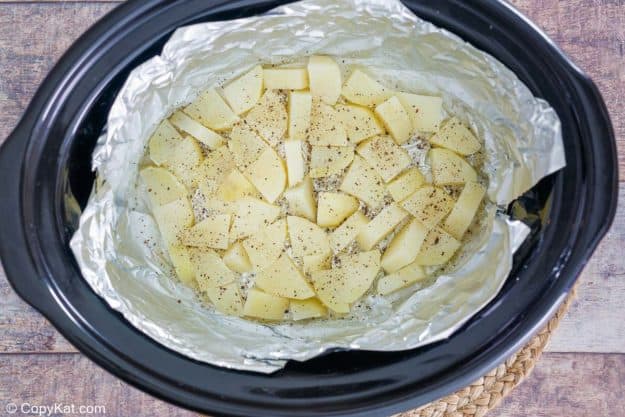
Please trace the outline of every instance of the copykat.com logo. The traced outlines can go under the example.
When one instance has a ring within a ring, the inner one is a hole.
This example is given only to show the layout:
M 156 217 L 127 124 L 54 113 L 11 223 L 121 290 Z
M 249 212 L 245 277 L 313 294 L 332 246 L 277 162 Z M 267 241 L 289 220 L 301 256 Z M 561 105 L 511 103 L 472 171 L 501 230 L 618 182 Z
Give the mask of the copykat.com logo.
M 104 405 L 82 404 L 55 403 L 49 404 L 35 404 L 27 402 L 18 403 L 14 402 L 9 402 L 4 407 L 7 414 L 12 415 L 47 416 L 70 415 L 106 415 L 106 408 Z

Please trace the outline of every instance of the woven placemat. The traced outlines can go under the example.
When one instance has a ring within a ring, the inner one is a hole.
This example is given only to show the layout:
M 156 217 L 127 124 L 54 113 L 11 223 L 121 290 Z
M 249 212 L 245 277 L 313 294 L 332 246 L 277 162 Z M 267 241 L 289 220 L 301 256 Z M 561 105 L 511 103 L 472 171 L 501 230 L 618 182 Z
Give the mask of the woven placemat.
M 560 307 L 554 316 L 542 330 L 523 348 L 504 363 L 470 385 L 450 395 L 416 409 L 396 415 L 395 417 L 483 417 L 491 410 L 499 405 L 504 398 L 511 393 L 514 388 L 530 375 L 552 334 L 567 311 L 575 297 L 575 287 Z

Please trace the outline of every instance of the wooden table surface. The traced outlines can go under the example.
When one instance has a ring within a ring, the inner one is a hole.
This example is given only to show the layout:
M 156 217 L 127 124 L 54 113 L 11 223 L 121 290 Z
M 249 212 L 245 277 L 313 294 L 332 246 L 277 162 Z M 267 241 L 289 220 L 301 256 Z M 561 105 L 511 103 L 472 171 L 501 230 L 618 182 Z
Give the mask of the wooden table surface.
M 490 416 L 539 416 L 566 417 L 589 416 L 625 417 L 625 257 L 621 252 L 625 243 L 625 210 L 621 204 L 614 225 L 581 276 L 578 298 L 553 338 L 532 376 L 509 396 Z M 95 405 L 105 405 L 106 415 L 136 417 L 157 415 L 190 416 L 194 414 L 153 398 L 122 382 L 101 369 L 79 353 L 43 318 L 13 293 L 0 267 L 0 415 L 4 415 L 7 403 Z M 117 5 L 114 1 L 0 1 L 0 141 L 10 133 L 45 74 L 69 45 L 95 21 Z M 603 94 L 611 113 L 617 137 L 621 178 L 625 176 L 625 0 L 513 0 L 514 4 L 548 34 L 579 66 L 593 77 Z M 625 191 L 621 188 L 619 201 L 625 204 Z

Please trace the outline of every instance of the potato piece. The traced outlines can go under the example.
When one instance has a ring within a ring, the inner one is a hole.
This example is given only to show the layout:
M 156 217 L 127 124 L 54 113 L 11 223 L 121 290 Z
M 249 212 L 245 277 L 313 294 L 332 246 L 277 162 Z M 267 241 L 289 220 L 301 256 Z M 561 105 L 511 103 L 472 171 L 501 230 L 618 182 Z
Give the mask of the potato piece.
M 206 295 L 213 304 L 216 310 L 224 314 L 234 316 L 241 316 L 243 313 L 243 303 L 239 289 L 239 285 L 236 283 L 231 283 L 223 286 L 211 287 L 205 290 Z
M 261 66 L 257 65 L 249 71 L 227 85 L 223 88 L 224 96 L 226 100 L 234 112 L 239 115 L 248 111 L 257 103 L 261 96 L 263 89 L 263 70 Z
M 215 130 L 220 131 L 228 129 L 240 119 L 237 116 L 213 87 L 205 91 L 198 96 L 196 100 L 183 109 L 184 112 L 203 125 Z
M 385 237 L 393 231 L 396 226 L 400 223 L 408 216 L 407 212 L 394 203 L 385 208 L 358 233 L 356 240 L 361 248 L 366 251 L 370 250 Z
M 443 229 L 460 241 L 471 224 L 482 201 L 486 192 L 485 188 L 478 183 L 472 182 L 467 182 L 451 212 L 443 224 Z
M 355 156 L 353 162 L 344 177 L 339 189 L 364 201 L 369 207 L 378 208 L 382 203 L 386 194 L 383 180 L 371 166 L 360 156 Z
M 385 182 L 388 182 L 395 177 L 411 164 L 411 159 L 407 151 L 399 146 L 388 136 L 379 136 L 368 140 L 358 145 L 356 152 L 362 156 L 370 166 L 372 166 Z
M 470 129 L 465 126 L 460 120 L 454 117 L 446 122 L 438 132 L 428 140 L 434 145 L 448 149 L 458 154 L 465 156 L 473 154 L 480 150 L 481 146 L 479 141 Z
M 379 279 L 377 285 L 377 292 L 382 295 L 387 295 L 400 289 L 408 286 L 423 279 L 427 278 L 425 271 L 421 266 L 415 263 L 411 263 L 393 274 L 387 275 Z
M 210 152 L 200 165 L 196 171 L 194 180 L 202 193 L 207 199 L 217 191 L 220 185 L 231 171 L 236 168 L 234 159 L 227 146 L 222 146 Z
M 460 156 L 449 150 L 441 148 L 434 148 L 429 151 L 428 156 L 431 164 L 433 180 L 434 184 L 439 185 L 460 185 L 469 182 L 477 182 L 477 173 L 469 163 Z
M 419 189 L 401 203 L 401 206 L 406 210 L 427 228 L 430 229 L 437 225 L 453 208 L 454 200 L 441 188 L 430 186 L 426 186 Z
M 243 315 L 271 321 L 282 320 L 289 307 L 289 300 L 285 298 L 265 293 L 256 289 L 250 289 L 247 295 L 247 298 L 243 308 Z
M 235 282 L 237 275 L 227 267 L 219 255 L 216 251 L 194 248 L 189 249 L 191 257 L 191 261 L 194 267 L 199 290 L 203 292 L 211 288 L 223 286 Z
M 397 144 L 401 144 L 405 142 L 409 139 L 412 132 L 412 125 L 409 116 L 397 97 L 393 96 L 375 108 L 375 113 L 382 121 L 386 129 L 391 135 Z
M 290 300 L 290 304 L 289 309 L 292 316 L 291 316 L 294 321 L 298 321 L 308 319 L 322 317 L 327 315 L 327 311 L 325 307 L 317 298 L 311 298 L 306 300 Z
M 395 201 L 399 203 L 408 197 L 425 183 L 425 179 L 417 167 L 413 167 L 400 175 L 392 181 L 387 184 L 387 189 Z
M 265 68 L 263 71 L 264 82 L 265 88 L 270 89 L 299 90 L 308 88 L 309 83 L 308 80 L 308 72 L 306 68 Z
M 304 140 L 307 136 L 307 131 L 310 125 L 310 120 L 312 105 L 312 96 L 310 92 L 306 91 L 291 91 L 289 94 L 289 103 L 288 112 L 289 116 L 288 135 L 290 139 Z
M 233 127 L 228 144 L 228 148 L 236 164 L 240 169 L 245 170 L 254 162 L 258 159 L 264 150 L 268 148 L 267 143 L 262 140 L 253 130 L 245 126 L 240 124 Z
M 274 222 L 279 215 L 281 211 L 280 207 L 270 204 L 258 199 L 250 197 L 245 197 L 235 202 L 233 222 L 230 231 L 230 240 L 231 242 L 248 236 L 255 233 L 258 229 L 263 228 Z
M 207 218 L 196 224 L 184 232 L 181 238 L 184 245 L 203 248 L 227 249 L 228 245 L 228 238 L 231 219 L 231 214 L 219 214 Z
M 293 262 L 284 251 L 276 261 L 266 268 L 258 273 L 255 279 L 255 285 L 259 288 L 267 293 L 283 297 L 294 299 L 306 299 L 316 296 L 312 287 L 307 281 L 302 272 L 295 266 Z
M 393 273 L 414 261 L 428 233 L 428 229 L 417 220 L 415 218 L 405 226 L 395 235 L 382 256 L 381 263 L 382 268 L 388 273 Z
M 227 249 L 223 256 L 223 260 L 227 267 L 232 270 L 236 272 L 242 273 L 251 272 L 253 269 L 251 262 L 241 242 L 235 242 Z
M 323 255 L 308 255 L 303 257 L 304 272 L 309 275 L 316 271 L 330 269 L 331 267 L 331 254 L 325 254 Z
M 438 131 L 442 117 L 442 97 L 420 95 L 408 93 L 398 93 L 397 96 L 408 114 L 411 121 L 412 129 L 421 132 L 434 132 Z
M 139 172 L 142 180 L 145 185 L 148 195 L 153 206 L 166 204 L 178 199 L 186 197 L 189 194 L 187 190 L 173 174 L 164 168 L 154 167 L 146 167 Z
M 441 265 L 447 262 L 456 252 L 460 248 L 461 243 L 446 232 L 439 228 L 435 228 L 430 231 L 414 262 L 418 265 L 428 266 Z
M 177 245 L 172 245 L 168 247 L 168 254 L 178 278 L 183 284 L 191 288 L 196 288 L 195 270 L 191 261 L 191 256 L 188 250 L 185 246 Z
M 254 234 L 243 242 L 243 246 L 249 258 L 254 270 L 258 272 L 264 269 L 276 261 L 285 248 L 285 243 L 287 236 L 287 225 L 285 219 L 279 219 L 274 223 L 265 228 L 259 230 Z
M 293 215 L 300 216 L 312 221 L 316 221 L 317 215 L 317 206 L 314 193 L 313 183 L 310 177 L 305 177 L 303 181 L 294 187 L 286 190 L 284 194 L 287 201 L 289 209 L 288 212 Z
M 220 135 L 204 126 L 181 111 L 176 111 L 170 116 L 169 121 L 178 129 L 192 136 L 207 146 L 211 149 L 215 149 L 224 144 L 224 138 Z
M 351 143 L 347 140 L 347 135 L 345 129 L 340 121 L 337 111 L 332 107 L 318 100 L 313 100 L 311 109 L 310 124 L 307 137 L 309 143 L 314 146 L 328 145 L 333 146 L 347 146 Z
M 261 196 L 257 190 L 240 171 L 235 168 L 227 174 L 219 186 L 216 195 L 218 197 L 226 202 L 233 202 L 245 196 L 248 196 L 260 198 Z
M 327 104 L 334 105 L 338 99 L 341 93 L 341 86 L 342 82 L 340 69 L 336 63 L 331 57 L 325 56 L 310 56 L 307 68 L 308 72 L 310 90 L 313 96 L 319 98 Z
M 322 227 L 335 227 L 342 223 L 345 219 L 355 212 L 359 207 L 359 201 L 353 197 L 342 193 L 326 192 L 321 192 L 318 196 L 318 201 L 317 224 Z
M 384 133 L 384 130 L 378 120 L 370 109 L 355 105 L 336 105 L 335 108 L 337 117 L 343 126 L 345 130 L 350 143 L 357 144 L 364 140 Z
M 330 245 L 335 254 L 336 253 L 340 252 L 352 242 L 360 231 L 369 223 L 369 219 L 360 211 L 356 211 L 342 224 L 329 235 Z
M 348 78 L 342 89 L 342 95 L 349 101 L 360 105 L 373 107 L 387 100 L 393 93 L 388 89 L 360 70 L 356 69 Z
M 167 246 L 171 246 L 180 244 L 182 235 L 185 230 L 193 224 L 194 218 L 192 207 L 188 198 L 184 197 L 163 205 L 154 207 L 153 214 L 162 236 Z
M 284 162 L 272 148 L 267 147 L 260 156 L 256 162 L 254 162 L 246 172 L 248 179 L 258 190 L 266 200 L 272 203 L 280 196 L 286 187 L 287 179 L 287 175 Z
M 351 163 L 354 158 L 354 148 L 345 146 L 341 147 L 327 146 L 313 146 L 311 151 L 310 162 L 310 169 L 309 174 L 311 178 L 320 178 L 342 173 L 343 170 Z
M 276 146 L 286 133 L 288 120 L 288 116 L 284 101 L 282 96 L 274 90 L 267 90 L 260 100 L 250 111 L 244 119 L 247 126 L 253 129 L 266 141 L 272 146 Z
M 182 136 L 177 131 L 168 120 L 163 120 L 158 126 L 148 141 L 149 157 L 155 164 L 160 166 L 162 165 L 167 166 L 176 161 L 172 161 L 172 157 L 182 140 Z
M 288 140 L 284 142 L 284 150 L 286 158 L 287 174 L 289 187 L 295 186 L 303 180 L 305 173 L 305 164 L 302 147 L 304 142 L 297 140 Z
M 326 255 L 330 253 L 330 248 L 328 238 L 326 232 L 320 227 L 306 219 L 295 216 L 288 216 L 287 219 L 289 236 L 294 257 L 301 258 L 310 255 Z

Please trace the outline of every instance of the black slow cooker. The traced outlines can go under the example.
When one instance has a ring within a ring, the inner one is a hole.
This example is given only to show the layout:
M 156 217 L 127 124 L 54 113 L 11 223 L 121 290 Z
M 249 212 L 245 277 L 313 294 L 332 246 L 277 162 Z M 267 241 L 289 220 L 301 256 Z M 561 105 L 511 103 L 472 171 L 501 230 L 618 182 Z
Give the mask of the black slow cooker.
M 404 3 L 419 16 L 449 30 L 499 59 L 517 74 L 536 96 L 546 99 L 556 110 L 562 122 L 567 162 L 566 168 L 548 177 L 511 206 L 510 212 L 532 226 L 532 234 L 515 257 L 514 269 L 500 295 L 449 339 L 414 350 L 389 353 L 359 351 L 335 352 L 302 363 L 290 362 L 285 369 L 271 375 L 235 371 L 204 364 L 174 353 L 142 334 L 94 293 L 82 277 L 67 243 L 77 227 L 76 204 L 84 208 L 92 186 L 91 153 L 105 123 L 109 109 L 130 70 L 157 53 L 176 27 L 198 22 L 236 18 L 265 12 L 282 2 L 262 0 L 134 0 L 119 6 L 87 32 L 66 53 L 43 82 L 15 130 L 0 149 L 0 253 L 7 276 L 16 292 L 45 316 L 78 349 L 110 372 L 151 394 L 185 407 L 217 415 L 256 416 L 313 416 L 356 415 L 381 416 L 413 408 L 465 386 L 499 364 L 520 347 L 547 321 L 570 289 L 613 220 L 617 199 L 618 170 L 614 136 L 607 110 L 595 85 L 535 26 L 503 1 L 473 0 L 409 0 Z

